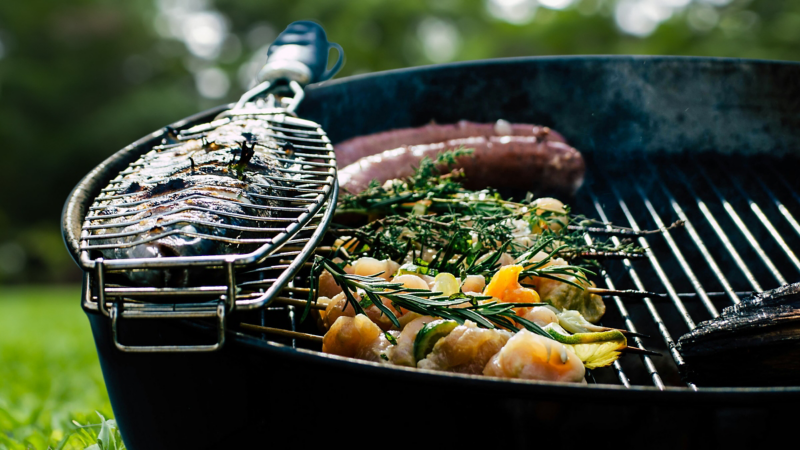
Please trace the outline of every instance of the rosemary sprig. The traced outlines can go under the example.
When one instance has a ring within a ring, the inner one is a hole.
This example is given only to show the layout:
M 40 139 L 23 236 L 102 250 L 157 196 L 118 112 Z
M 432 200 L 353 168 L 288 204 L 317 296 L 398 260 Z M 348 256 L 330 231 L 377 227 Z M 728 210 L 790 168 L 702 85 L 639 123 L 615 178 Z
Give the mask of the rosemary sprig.
M 352 305 L 357 314 L 364 314 L 364 310 L 356 297 L 360 290 L 397 328 L 401 326 L 396 315 L 382 302 L 380 296 L 388 299 L 396 309 L 402 308 L 420 314 L 453 320 L 460 324 L 470 320 L 485 328 L 503 328 L 515 332 L 520 330 L 517 324 L 530 331 L 552 339 L 550 335 L 536 324 L 517 315 L 513 308 L 542 306 L 546 303 L 502 303 L 494 301 L 483 303 L 479 301 L 492 298 L 484 296 L 470 296 L 460 293 L 444 297 L 441 292 L 405 288 L 401 283 L 388 282 L 376 276 L 363 276 L 348 274 L 333 261 L 318 255 L 313 264 L 312 273 L 321 273 L 321 269 L 329 271 L 334 280 L 342 289 L 348 304 Z M 304 319 L 310 310 L 313 301 L 309 301 L 303 314 Z M 312 288 L 308 297 L 316 303 L 316 293 Z

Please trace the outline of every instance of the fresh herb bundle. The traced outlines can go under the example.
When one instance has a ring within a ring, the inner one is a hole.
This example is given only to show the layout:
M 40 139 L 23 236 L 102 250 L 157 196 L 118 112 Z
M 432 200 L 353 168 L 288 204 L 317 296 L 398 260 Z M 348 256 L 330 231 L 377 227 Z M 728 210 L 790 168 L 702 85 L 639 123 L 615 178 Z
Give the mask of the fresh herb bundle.
M 439 154 L 436 160 L 424 158 L 412 176 L 401 180 L 393 180 L 381 185 L 374 181 L 362 193 L 342 195 L 337 206 L 337 214 L 359 214 L 373 220 L 359 227 L 349 227 L 334 223 L 330 231 L 339 237 L 337 249 L 344 261 L 339 264 L 317 255 L 312 270 L 312 281 L 325 269 L 331 274 L 356 312 L 363 313 L 365 308 L 375 305 L 399 328 L 397 317 L 380 301 L 380 297 L 389 299 L 394 306 L 423 314 L 455 320 L 460 323 L 468 319 L 488 328 L 498 326 L 516 331 L 518 325 L 542 335 L 550 336 L 535 324 L 516 315 L 514 307 L 537 305 L 489 302 L 482 304 L 478 301 L 489 298 L 467 296 L 463 294 L 447 297 L 435 292 L 404 289 L 400 284 L 388 282 L 376 276 L 366 277 L 348 274 L 342 269 L 346 264 L 365 256 L 405 263 L 419 273 L 433 276 L 443 271 L 464 278 L 468 275 L 482 275 L 489 280 L 498 269 L 500 258 L 507 254 L 524 267 L 519 279 L 534 277 L 555 279 L 582 289 L 589 285 L 588 276 L 596 274 L 589 268 L 600 266 L 598 262 L 581 255 L 608 252 L 642 252 L 641 248 L 627 242 L 617 246 L 608 242 L 586 241 L 584 230 L 570 230 L 568 226 L 572 219 L 567 206 L 558 210 L 541 207 L 530 194 L 521 202 L 505 200 L 494 190 L 469 191 L 460 184 L 462 173 L 450 169 L 457 158 L 471 154 L 472 150 L 461 148 Z M 313 284 L 308 302 L 317 301 Z M 554 258 L 565 258 L 569 263 L 552 264 Z M 363 298 L 356 299 L 356 292 L 363 292 Z
M 474 149 L 460 148 L 440 153 L 435 160 L 426 157 L 421 160 L 419 166 L 410 177 L 400 180 L 392 180 L 382 185 L 373 180 L 363 192 L 356 194 L 343 193 L 338 201 L 337 208 L 337 214 L 349 213 L 376 214 L 387 215 L 397 213 L 401 214 L 410 210 L 421 200 L 430 200 L 436 198 L 447 198 L 455 194 L 467 192 L 457 180 L 463 175 L 459 170 L 443 174 L 443 169 L 447 170 L 454 165 L 459 157 L 471 155 Z
M 348 261 L 364 256 L 397 261 L 410 261 L 434 273 L 443 271 L 462 276 L 476 274 L 491 276 L 501 255 L 506 253 L 523 264 L 541 252 L 549 254 L 545 260 L 530 262 L 546 277 L 551 278 L 557 275 L 575 276 L 583 281 L 588 267 L 599 267 L 597 261 L 584 255 L 639 254 L 644 250 L 627 240 L 616 245 L 610 241 L 586 241 L 584 229 L 570 230 L 568 226 L 572 219 L 567 205 L 562 212 L 541 208 L 530 193 L 522 202 L 504 200 L 495 190 L 468 191 L 460 184 L 460 172 L 449 170 L 456 158 L 471 154 L 471 149 L 459 149 L 441 153 L 435 161 L 425 157 L 412 176 L 402 180 L 393 180 L 381 186 L 375 181 L 363 193 L 343 195 L 337 207 L 337 214 L 360 214 L 373 220 L 362 226 L 353 228 L 334 223 L 330 230 L 341 238 L 341 255 Z M 571 261 L 569 266 L 547 266 L 553 256 Z M 432 250 L 436 252 L 432 260 L 426 263 L 424 256 Z M 521 234 L 520 227 L 527 231 Z

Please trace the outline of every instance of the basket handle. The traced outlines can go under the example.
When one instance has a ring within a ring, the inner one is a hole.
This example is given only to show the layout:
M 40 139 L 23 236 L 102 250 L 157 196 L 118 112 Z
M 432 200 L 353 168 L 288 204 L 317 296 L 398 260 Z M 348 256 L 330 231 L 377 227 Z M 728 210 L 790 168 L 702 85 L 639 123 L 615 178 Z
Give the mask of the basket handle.
M 131 353 L 197 352 L 209 352 L 218 350 L 224 345 L 226 324 L 226 303 L 221 300 L 216 304 L 208 304 L 187 308 L 182 305 L 174 305 L 172 310 L 166 309 L 160 305 L 147 305 L 129 313 L 125 313 L 123 304 L 119 302 L 111 305 L 109 312 L 114 345 L 121 351 Z M 217 318 L 217 343 L 204 345 L 168 345 L 146 346 L 127 345 L 120 342 L 118 334 L 118 322 L 121 317 L 143 319 Z
M 267 63 L 260 71 L 257 77 L 258 82 L 270 82 L 282 78 L 297 82 L 302 85 L 323 81 L 332 78 L 341 68 L 344 61 L 344 53 L 342 48 L 339 44 L 328 42 L 326 34 L 321 25 L 311 21 L 297 21 L 290 24 L 277 38 L 269 48 L 267 54 Z M 327 69 L 329 51 L 335 48 L 338 52 L 338 58 L 331 69 Z

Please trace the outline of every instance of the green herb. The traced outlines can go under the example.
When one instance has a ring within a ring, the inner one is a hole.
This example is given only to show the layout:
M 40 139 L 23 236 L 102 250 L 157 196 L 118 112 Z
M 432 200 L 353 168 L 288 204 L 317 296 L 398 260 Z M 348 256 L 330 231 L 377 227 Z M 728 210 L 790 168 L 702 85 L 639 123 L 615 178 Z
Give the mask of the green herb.
M 542 209 L 530 193 L 520 202 L 504 199 L 493 189 L 469 191 L 460 184 L 461 172 L 449 170 L 458 158 L 471 154 L 471 150 L 461 148 L 439 154 L 435 160 L 424 158 L 411 177 L 382 184 L 373 181 L 366 190 L 358 194 L 341 196 L 336 213 L 363 214 L 370 222 L 358 227 L 347 227 L 334 223 L 330 231 L 340 237 L 345 261 L 341 265 L 317 255 L 311 274 L 329 271 L 357 313 L 375 304 L 397 328 L 401 327 L 397 318 L 381 299 L 386 299 L 396 308 L 402 308 L 421 314 L 453 320 L 461 324 L 468 319 L 485 328 L 502 327 L 516 332 L 521 327 L 549 338 L 540 326 L 515 314 L 514 307 L 534 307 L 538 304 L 515 304 L 492 301 L 481 304 L 487 297 L 468 296 L 461 293 L 448 297 L 439 292 L 405 289 L 401 284 L 389 282 L 381 278 L 349 275 L 342 269 L 345 265 L 362 256 L 406 262 L 398 272 L 432 276 L 444 272 L 457 276 L 482 275 L 488 279 L 496 273 L 505 254 L 524 267 L 519 278 L 536 277 L 552 279 L 583 289 L 590 284 L 588 277 L 596 274 L 591 268 L 600 268 L 599 262 L 586 256 L 619 252 L 637 254 L 644 251 L 628 239 L 617 245 L 612 242 L 587 239 L 585 226 L 594 222 L 582 217 L 573 219 L 566 204 L 563 212 Z M 581 227 L 570 227 L 571 220 L 580 220 Z M 354 292 L 361 292 L 362 302 L 356 302 Z M 569 262 L 553 264 L 554 258 L 561 258 Z
M 420 200 L 436 197 L 446 197 L 455 193 L 464 191 L 463 187 L 456 180 L 461 176 L 460 172 L 441 173 L 440 168 L 448 168 L 455 164 L 458 158 L 471 155 L 475 149 L 466 149 L 462 147 L 441 153 L 434 160 L 424 156 L 413 175 L 405 179 L 392 181 L 383 185 L 373 180 L 363 192 L 356 194 L 345 194 L 340 197 L 339 204 L 337 208 L 338 212 L 354 212 L 367 213 L 377 211 L 388 213 L 403 209 L 410 210 L 414 208 L 412 204 Z
M 536 324 L 517 315 L 513 308 L 542 306 L 546 303 L 505 303 L 494 301 L 481 304 L 477 300 L 488 300 L 492 297 L 480 296 L 475 297 L 459 294 L 447 297 L 440 292 L 404 288 L 402 283 L 394 283 L 375 276 L 364 276 L 348 274 L 332 261 L 321 256 L 315 256 L 313 272 L 318 272 L 324 269 L 330 272 L 337 284 L 341 286 L 349 303 L 354 291 L 362 290 L 371 298 L 384 297 L 398 307 L 423 315 L 445 318 L 463 324 L 466 320 L 470 320 L 485 328 L 504 328 L 515 332 L 520 329 L 517 325 L 543 336 L 552 338 L 549 334 Z M 400 325 L 396 315 L 378 300 L 373 302 L 399 329 Z M 357 313 L 363 314 L 364 312 L 356 309 Z M 387 335 L 387 340 L 394 340 Z
M 255 144 L 250 144 L 246 141 L 243 141 L 240 145 L 240 151 L 238 161 L 234 159 L 231 163 L 231 169 L 235 171 L 236 175 L 239 180 L 244 180 L 245 176 L 244 172 L 249 162 L 255 154 Z
M 373 305 L 375 303 L 368 297 L 362 297 L 362 299 L 360 302 L 360 306 L 364 309 L 366 309 Z
M 361 194 L 342 196 L 336 213 L 360 213 L 370 218 L 380 217 L 358 228 L 345 227 L 334 223 L 330 230 L 347 241 L 346 263 L 363 256 L 400 261 L 412 261 L 413 268 L 407 265 L 403 268 L 419 274 L 435 275 L 440 272 L 448 272 L 461 277 L 474 274 L 489 277 L 495 273 L 504 252 L 526 267 L 524 276 L 535 276 L 560 280 L 574 276 L 578 282 L 564 281 L 581 288 L 588 283 L 587 276 L 595 274 L 590 268 L 601 268 L 597 259 L 615 255 L 643 255 L 643 249 L 630 240 L 622 240 L 618 246 L 610 240 L 587 241 L 585 227 L 570 227 L 569 207 L 565 206 L 566 214 L 538 208 L 532 195 L 519 202 L 505 200 L 494 190 L 469 191 L 461 186 L 457 172 L 441 174 L 438 167 L 447 167 L 458 158 L 471 152 L 464 149 L 441 153 L 436 160 L 424 159 L 411 177 L 386 183 L 382 186 L 375 182 Z M 569 264 L 547 265 L 553 258 L 564 258 Z M 437 249 L 432 261 L 426 262 L 426 249 Z M 548 258 L 538 262 L 532 261 L 538 252 L 548 253 Z M 522 239 L 518 229 L 525 225 L 531 232 Z M 588 219 L 577 216 L 581 224 L 593 223 Z

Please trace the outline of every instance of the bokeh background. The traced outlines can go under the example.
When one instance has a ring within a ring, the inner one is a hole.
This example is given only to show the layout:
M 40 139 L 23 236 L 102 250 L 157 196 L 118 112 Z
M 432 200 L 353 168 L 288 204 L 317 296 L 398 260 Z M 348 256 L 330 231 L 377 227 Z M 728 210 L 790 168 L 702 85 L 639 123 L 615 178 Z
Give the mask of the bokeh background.
M 62 245 L 59 222 L 62 204 L 80 178 L 108 155 L 147 133 L 190 114 L 236 99 L 264 62 L 268 45 L 289 22 L 310 18 L 325 26 L 330 40 L 343 45 L 347 61 L 339 76 L 428 64 L 499 57 L 569 54 L 648 54 L 713 56 L 800 60 L 800 0 L 168 0 L 0 0 L 0 252 L 0 448 L 85 448 L 100 428 L 79 429 L 72 421 L 99 423 L 95 409 L 108 418 L 111 412 L 88 328 L 78 303 L 80 274 Z
M 111 153 L 152 130 L 190 114 L 237 98 L 263 63 L 268 45 L 288 22 L 310 18 L 324 25 L 331 40 L 345 47 L 347 60 L 340 76 L 426 64 L 499 57 L 565 54 L 650 54 L 695 55 L 800 60 L 800 2 L 792 0 L 297 0 L 291 2 L 263 0 L 27 0 L 0 2 L 0 142 L 2 147 L 0 193 L 0 284 L 76 282 L 80 275 L 61 244 L 58 216 L 69 191 L 86 172 Z

